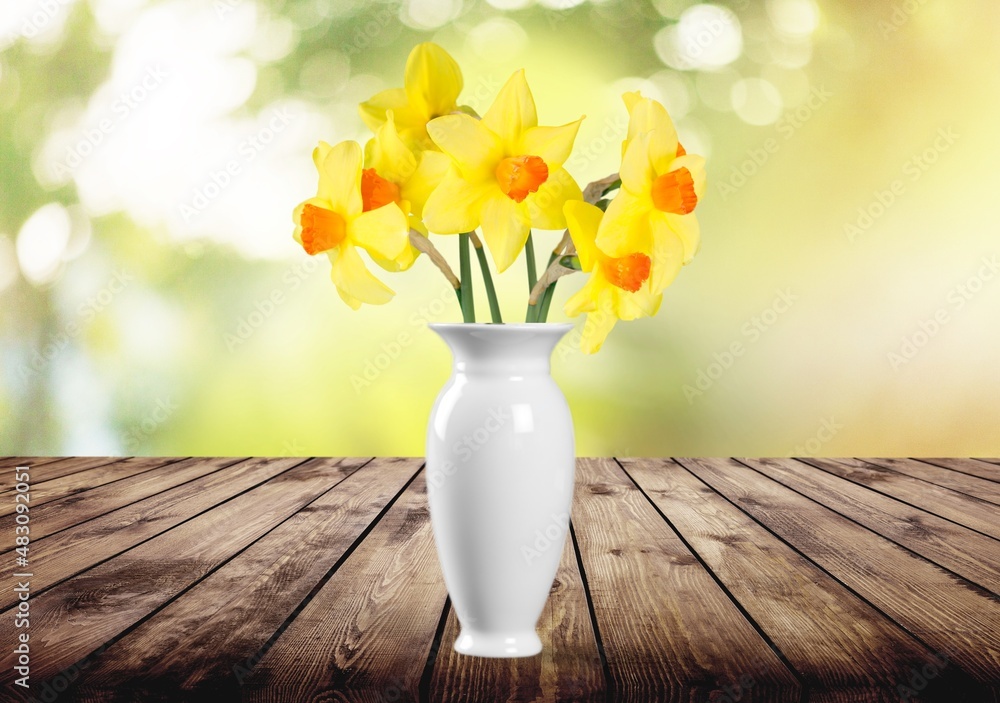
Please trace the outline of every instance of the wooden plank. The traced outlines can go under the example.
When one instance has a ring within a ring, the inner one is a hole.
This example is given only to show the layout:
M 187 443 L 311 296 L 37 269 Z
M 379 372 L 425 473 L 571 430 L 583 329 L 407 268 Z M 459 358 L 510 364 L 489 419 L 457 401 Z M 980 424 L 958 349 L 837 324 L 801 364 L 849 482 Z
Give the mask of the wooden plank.
M 436 556 L 426 502 L 424 474 L 420 474 L 276 641 L 245 682 L 242 698 L 249 701 L 266 701 L 278 703 L 320 701 L 376 702 L 417 700 L 419 686 L 447 596 Z
M 421 459 L 377 459 L 315 500 L 114 644 L 82 676 L 74 699 L 102 701 L 117 695 L 132 701 L 169 698 L 184 701 L 194 696 L 219 700 L 238 699 L 238 688 L 275 633 L 385 507 L 401 492 L 423 463 Z
M 879 466 L 875 466 L 859 459 L 837 458 L 820 462 L 807 459 L 811 464 L 840 477 L 905 502 L 911 505 L 993 537 L 1000 539 L 1000 523 L 997 519 L 997 506 L 982 500 L 913 478 Z
M 37 483 L 48 480 L 117 461 L 121 457 L 68 457 L 66 458 L 56 458 L 35 464 L 30 466 L 31 483 Z M 1 471 L 0 476 L 0 494 L 10 493 L 13 489 L 13 471 Z
M 746 676 L 753 677 L 753 701 L 799 701 L 801 684 L 615 462 L 604 459 L 583 459 L 578 462 L 578 479 L 574 517 L 581 558 L 610 673 L 615 700 L 636 702 L 706 700 L 717 691 L 739 684 Z
M 919 460 L 996 482 L 1000 482 L 1000 468 L 995 465 L 1000 464 L 1000 460 L 994 459 L 948 458 L 923 458 Z
M 81 492 L 31 508 L 31 534 L 33 543 L 48 536 L 176 487 L 242 461 L 236 458 L 192 458 L 164 466 L 161 470 L 146 472 L 121 481 L 106 484 L 85 492 Z M 0 520 L 0 553 L 12 549 L 14 536 L 14 515 L 4 515 Z M 147 508 L 150 504 L 144 504 L 140 507 Z M 82 474 L 74 474 L 71 478 Z
M 677 459 L 689 470 L 833 576 L 853 590 L 936 651 L 948 655 L 948 660 L 969 674 L 986 689 L 997 686 L 997 672 L 1000 667 L 1000 605 L 990 595 L 966 581 L 803 496 L 732 459 Z M 988 700 L 982 690 L 963 697 L 957 693 L 953 700 Z
M 131 458 L 77 472 L 58 478 L 45 481 L 32 480 L 30 491 L 30 503 L 33 510 L 46 503 L 153 470 L 174 463 L 177 459 L 143 458 Z M 9 515 L 14 512 L 13 501 L 4 501 L 0 496 L 0 516 Z
M 865 458 L 860 459 L 869 464 L 890 469 L 902 474 L 992 503 L 1000 506 L 1000 484 L 985 479 L 918 460 L 905 458 Z
M 228 499 L 284 472 L 303 460 L 283 458 L 279 459 L 254 459 L 238 463 L 177 487 L 123 507 L 47 537 L 31 541 L 30 564 L 33 575 L 32 590 L 35 594 L 98 563 L 168 530 Z M 0 609 L 5 609 L 17 602 L 13 592 L 0 591 Z M 219 468 L 233 459 L 200 459 Z
M 459 635 L 459 624 L 453 608 L 449 614 L 430 684 L 430 699 L 444 703 L 464 703 L 468 701 L 547 701 L 604 702 L 607 694 L 602 664 L 590 616 L 586 594 L 572 541 L 568 538 L 551 593 L 539 621 L 538 633 L 543 644 L 541 656 L 509 659 L 490 659 L 458 655 L 451 646 Z
M 359 468 L 365 460 L 348 460 L 335 463 L 325 460 L 312 460 L 298 465 L 219 506 L 76 577 L 32 598 L 32 630 L 39 634 L 32 652 L 32 680 L 38 685 L 81 660 L 146 617 L 303 508 Z M 11 691 L 12 655 L 4 651 L 0 685 Z M 300 459 L 282 459 L 271 463 L 296 462 Z
M 992 458 L 978 457 L 973 460 L 980 461 L 1000 465 L 1000 458 Z
M 1000 593 L 1000 542 L 939 517 L 820 470 L 810 464 L 821 465 L 827 460 L 809 459 L 808 464 L 789 459 L 747 459 L 741 460 L 766 476 L 795 490 L 883 536 L 995 593 Z
M 751 616 L 798 671 L 811 691 L 810 700 L 830 702 L 899 700 L 896 683 L 907 680 L 911 669 L 934 663 L 934 653 L 782 541 L 778 539 L 688 471 L 669 459 L 626 459 L 621 461 L 628 473 Z M 950 686 L 956 684 L 954 675 L 946 677 Z

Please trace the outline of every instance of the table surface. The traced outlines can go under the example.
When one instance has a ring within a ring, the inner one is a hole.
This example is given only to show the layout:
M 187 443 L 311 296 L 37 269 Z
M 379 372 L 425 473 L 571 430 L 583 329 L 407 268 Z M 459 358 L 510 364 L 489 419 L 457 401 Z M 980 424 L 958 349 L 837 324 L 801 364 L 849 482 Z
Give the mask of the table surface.
M 607 701 L 998 701 L 1000 688 L 1000 459 L 580 459 L 570 536 L 539 628 L 545 650 L 538 656 L 513 661 L 460 657 L 450 649 L 458 630 L 437 563 L 426 504 L 423 460 L 410 458 L 74 458 L 0 459 L 0 551 L 4 552 L 2 682 L 1 700 L 30 700 L 13 683 L 13 571 L 30 572 L 31 696 L 60 691 L 56 700 L 109 701 Z M 16 569 L 14 465 L 31 466 L 29 566 Z

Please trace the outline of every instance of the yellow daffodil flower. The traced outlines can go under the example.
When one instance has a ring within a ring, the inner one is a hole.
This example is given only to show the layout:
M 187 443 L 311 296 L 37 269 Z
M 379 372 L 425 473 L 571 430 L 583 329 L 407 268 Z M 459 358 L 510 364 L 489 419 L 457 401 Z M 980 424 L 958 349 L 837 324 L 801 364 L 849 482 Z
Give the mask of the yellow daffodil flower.
M 438 187 L 428 198 L 423 215 L 428 229 L 443 235 L 472 231 L 481 226 L 484 237 L 500 273 L 508 268 L 523 248 L 531 228 L 560 229 L 565 227 L 564 202 L 582 199 L 580 188 L 563 166 L 570 153 L 582 119 L 559 127 L 538 126 L 534 100 L 522 70 L 511 76 L 481 121 L 463 114 L 440 117 L 427 124 L 428 133 L 436 145 L 451 158 L 452 166 Z
M 450 165 L 450 159 L 441 152 L 428 150 L 415 151 L 405 144 L 396 128 L 393 111 L 389 110 L 386 120 L 366 146 L 365 168 L 362 172 L 362 194 L 364 202 L 396 202 L 402 211 L 409 216 L 410 227 L 426 235 L 427 231 L 421 219 L 424 206 L 429 195 L 442 180 Z M 404 254 L 392 260 L 375 259 L 376 263 L 390 271 L 406 270 L 412 265 L 419 253 L 409 242 Z
M 683 264 L 690 262 L 700 246 L 699 226 L 693 211 L 704 194 L 705 182 L 704 158 L 686 153 L 678 142 L 675 128 L 663 106 L 652 100 L 626 94 L 625 102 L 630 108 L 630 126 L 620 172 L 622 187 L 608 207 L 596 240 L 598 247 L 610 256 L 622 256 L 632 251 L 661 250 L 660 260 L 669 255 L 679 243 L 683 251 Z M 662 291 L 672 279 L 670 266 L 659 266 L 654 274 L 652 284 L 654 291 Z
M 600 349 L 604 341 L 618 320 L 631 320 L 656 314 L 662 299 L 662 293 L 653 290 L 651 274 L 655 263 L 649 251 L 634 251 L 618 257 L 611 257 L 603 253 L 596 244 L 596 237 L 604 214 L 598 207 L 582 201 L 566 202 L 564 209 L 569 231 L 578 253 L 581 270 L 591 274 L 586 284 L 566 302 L 564 312 L 571 317 L 587 312 L 587 319 L 583 327 L 581 347 L 585 353 L 594 353 Z M 680 260 L 678 251 L 677 268 Z
M 387 111 L 393 110 L 397 127 L 402 138 L 418 148 L 431 147 L 425 127 L 429 121 L 439 116 L 449 114 L 458 110 L 457 100 L 463 86 L 463 80 L 460 68 L 453 58 L 441 47 L 431 42 L 425 42 L 414 47 L 407 60 L 404 76 L 404 88 L 396 88 L 382 91 L 360 105 L 360 113 L 363 120 L 374 133 L 387 121 Z
M 359 309 L 362 303 L 383 304 L 392 299 L 395 293 L 369 272 L 356 248 L 363 248 L 376 259 L 390 261 L 403 255 L 408 245 L 409 224 L 406 216 L 396 203 L 399 188 L 374 174 L 363 176 L 361 146 L 354 142 L 346 141 L 332 147 L 324 141 L 313 151 L 313 159 L 319 173 L 319 185 L 316 197 L 306 200 L 295 209 L 293 218 L 296 225 L 294 237 L 310 256 L 325 252 L 332 263 L 331 276 L 341 298 L 354 309 Z

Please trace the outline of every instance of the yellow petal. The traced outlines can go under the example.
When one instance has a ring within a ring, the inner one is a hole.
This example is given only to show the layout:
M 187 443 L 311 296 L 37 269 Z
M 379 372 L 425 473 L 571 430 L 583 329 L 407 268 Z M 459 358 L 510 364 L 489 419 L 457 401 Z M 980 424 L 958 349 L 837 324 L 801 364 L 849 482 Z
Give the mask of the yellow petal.
M 657 175 L 650 157 L 650 142 L 652 137 L 650 133 L 643 133 L 630 141 L 623 157 L 619 173 L 622 181 L 623 189 L 630 191 L 636 195 L 645 195 L 650 193 L 653 181 Z
M 600 350 L 608 335 L 614 327 L 618 318 L 599 304 L 596 312 L 588 313 L 581 335 L 581 349 L 584 353 L 593 354 Z
M 628 321 L 654 315 L 663 294 L 652 295 L 647 285 L 639 290 L 633 293 L 621 290 L 616 290 L 616 316 L 623 321 Z
M 483 204 L 481 226 L 484 237 L 496 264 L 498 272 L 502 273 L 515 261 L 523 248 L 530 232 L 530 222 L 526 203 L 517 203 L 497 190 L 495 194 L 487 198 Z
M 568 159 L 583 118 L 579 120 L 562 126 L 553 127 L 547 126 L 538 126 L 530 128 L 523 133 L 515 153 L 519 155 L 534 155 L 542 158 L 550 170 L 558 169 Z
M 684 264 L 689 263 L 700 249 L 700 227 L 696 214 L 680 215 L 669 213 L 662 213 L 661 217 L 665 220 L 667 225 L 682 245 L 683 253 L 682 259 Z
M 574 317 L 582 313 L 597 310 L 597 301 L 601 285 L 597 276 L 590 276 L 586 284 L 578 291 L 567 300 L 564 306 L 564 313 L 569 317 Z
M 448 156 L 441 152 L 428 150 L 421 153 L 416 170 L 409 179 L 401 185 L 401 197 L 409 201 L 412 214 L 418 218 L 422 216 L 424 206 L 431 193 L 439 186 L 450 167 L 451 161 Z
M 383 259 L 376 256 L 372 256 L 372 260 L 379 266 L 385 270 L 392 272 L 399 272 L 407 270 L 412 267 L 421 253 L 409 243 L 403 253 L 393 259 Z
M 362 161 L 362 151 L 360 145 L 352 141 L 345 141 L 331 148 L 326 154 L 321 165 L 318 196 L 330 202 L 331 210 L 349 219 L 362 211 L 362 203 L 360 184 Z
M 441 47 L 431 42 L 424 42 L 414 47 L 407 60 L 404 77 L 405 92 L 411 105 L 427 119 L 446 114 L 457 109 L 456 103 L 463 86 L 463 80 L 460 68 L 453 58 Z
M 548 179 L 539 187 L 538 191 L 528 196 L 525 201 L 529 213 L 532 226 L 539 229 L 561 229 L 566 227 L 565 217 L 563 211 L 564 204 L 573 200 L 582 200 L 582 193 L 578 185 L 571 175 L 562 167 L 550 172 Z
M 346 243 L 342 246 L 330 252 L 331 266 L 331 277 L 342 298 L 356 310 L 361 303 L 376 304 L 385 304 L 393 298 L 395 293 L 370 273 L 354 246 Z
M 428 198 L 423 210 L 423 220 L 429 230 L 439 234 L 456 234 L 471 231 L 479 227 L 484 200 L 493 192 L 500 193 L 498 186 L 484 182 L 470 183 L 463 179 L 456 168 L 451 167 L 439 185 Z
M 427 126 L 428 133 L 436 145 L 447 154 L 469 180 L 496 180 L 495 170 L 503 155 L 502 145 L 499 137 L 475 118 L 463 114 L 444 116 L 431 121 Z
M 347 236 L 355 245 L 365 249 L 374 256 L 391 260 L 403 252 L 408 243 L 409 224 L 406 216 L 396 203 L 389 203 L 378 208 L 361 214 L 347 223 Z
M 626 140 L 630 143 L 641 134 L 655 133 L 650 142 L 650 161 L 659 166 L 662 159 L 673 159 L 677 154 L 677 130 L 665 107 L 654 100 L 647 98 L 640 98 L 634 102 L 629 110 L 628 133 Z
M 654 244 L 650 277 L 650 288 L 653 293 L 660 293 L 673 282 L 685 262 L 685 249 L 684 244 L 671 225 L 670 218 L 681 217 L 662 213 L 656 213 L 649 218 L 653 234 Z
M 385 123 L 378 129 L 374 138 L 370 140 L 366 146 L 366 155 L 365 164 L 366 168 L 375 168 L 378 175 L 396 184 L 403 183 L 412 176 L 417 167 L 417 159 L 411 150 L 401 139 L 396 127 L 392 111 L 388 111 Z
M 396 111 L 405 110 L 408 104 L 407 93 L 403 88 L 395 88 L 379 92 L 369 100 L 359 105 L 359 112 L 362 119 L 371 131 L 376 132 L 386 120 L 387 109 Z
M 500 136 L 508 155 L 517 155 L 516 150 L 523 132 L 537 125 L 537 114 L 534 100 L 526 80 L 524 70 L 522 69 L 515 72 L 508 80 L 482 119 L 483 124 Z
M 604 213 L 597 207 L 581 200 L 574 200 L 564 203 L 564 213 L 569 231 L 580 260 L 581 267 L 584 272 L 590 272 L 599 260 L 600 254 L 595 243 L 597 231 Z
M 652 205 L 649 199 L 636 196 L 628 191 L 622 190 L 612 200 L 601 221 L 596 238 L 596 246 L 607 255 L 613 257 L 621 257 L 635 252 L 650 254 L 653 244 L 652 234 L 649 222 Z

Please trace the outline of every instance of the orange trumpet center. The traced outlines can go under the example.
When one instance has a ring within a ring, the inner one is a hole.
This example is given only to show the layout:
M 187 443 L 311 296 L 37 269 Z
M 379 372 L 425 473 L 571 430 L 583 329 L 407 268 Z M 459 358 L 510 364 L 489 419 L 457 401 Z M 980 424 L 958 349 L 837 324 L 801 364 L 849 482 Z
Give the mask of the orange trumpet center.
M 400 190 L 396 184 L 378 175 L 373 167 L 362 171 L 361 188 L 364 212 L 376 209 L 393 202 L 400 202 Z
M 310 204 L 305 204 L 300 217 L 300 224 L 302 228 L 301 237 L 303 247 L 308 254 L 312 255 L 335 248 L 343 241 L 346 235 L 346 224 L 342 216 L 330 210 Z
M 535 193 L 547 179 L 549 174 L 548 168 L 544 160 L 538 156 L 528 155 L 503 158 L 496 169 L 496 178 L 502 191 L 516 202 L 520 203 L 531 193 Z
M 685 215 L 693 211 L 698 201 L 691 172 L 687 168 L 683 167 L 677 170 L 662 175 L 655 179 L 652 186 L 651 196 L 654 205 L 658 210 L 669 213 Z
M 635 253 L 619 258 L 609 258 L 602 263 L 603 271 L 608 281 L 617 287 L 629 292 L 635 292 L 639 290 L 644 282 L 649 278 L 651 265 L 650 257 L 640 253 Z

